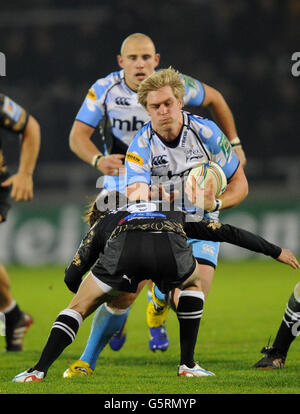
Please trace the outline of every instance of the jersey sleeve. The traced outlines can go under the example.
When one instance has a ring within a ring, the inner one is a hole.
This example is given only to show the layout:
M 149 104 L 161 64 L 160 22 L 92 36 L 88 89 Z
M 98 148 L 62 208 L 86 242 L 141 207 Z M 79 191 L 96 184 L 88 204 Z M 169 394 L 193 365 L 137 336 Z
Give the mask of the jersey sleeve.
M 126 169 L 125 184 L 127 186 L 136 183 L 140 182 L 150 185 L 151 181 L 151 156 L 150 141 L 147 137 L 147 133 L 149 129 L 149 124 L 146 124 L 135 136 L 127 151 L 125 159 L 125 171 Z
M 203 102 L 205 97 L 205 93 L 204 86 L 201 82 L 189 76 L 182 74 L 181 73 L 181 77 L 183 81 L 185 86 L 184 105 L 189 106 L 201 106 Z
M 91 228 L 81 242 L 79 247 L 71 262 L 65 271 L 65 276 L 64 280 L 69 289 L 73 292 L 77 292 L 83 276 L 92 266 L 98 258 L 99 254 L 102 250 L 104 248 L 104 244 L 102 240 L 99 236 L 101 223 L 101 220 L 98 220 Z
M 100 79 L 93 84 L 89 90 L 77 114 L 75 119 L 95 128 L 97 127 L 103 118 L 105 113 L 105 106 L 104 106 L 106 94 L 108 90 L 113 83 L 111 76 L 106 78 Z
M 211 160 L 219 164 L 222 168 L 228 180 L 232 177 L 239 166 L 240 162 L 227 137 L 221 130 L 213 121 L 192 116 L 195 119 L 197 119 L 200 137 L 209 152 L 209 156 Z
M 0 126 L 8 130 L 19 133 L 23 133 L 26 127 L 28 120 L 29 116 L 25 109 L 11 99 L 7 96 L 0 94 Z
M 224 224 L 211 220 L 204 219 L 199 222 L 185 222 L 184 229 L 188 237 L 204 240 L 208 240 L 221 242 L 225 242 L 245 248 L 252 251 L 273 257 L 275 260 L 281 253 L 281 248 L 269 242 L 263 238 L 250 232 L 228 224 Z

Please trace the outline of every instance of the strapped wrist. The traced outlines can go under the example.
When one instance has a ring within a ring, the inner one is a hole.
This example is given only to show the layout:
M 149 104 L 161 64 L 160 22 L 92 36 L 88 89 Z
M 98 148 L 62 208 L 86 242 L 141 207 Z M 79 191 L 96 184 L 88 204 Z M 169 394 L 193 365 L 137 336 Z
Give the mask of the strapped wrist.
M 91 164 L 93 167 L 97 168 L 100 160 L 103 156 L 104 158 L 104 155 L 100 153 L 101 154 L 97 154 L 94 156 L 93 157 Z
M 241 148 L 242 146 L 241 142 L 239 138 L 240 137 L 236 137 L 231 140 L 230 141 L 231 146 L 234 148 Z
M 222 201 L 219 199 L 215 199 L 214 205 L 212 209 L 210 210 L 209 211 L 209 212 L 213 212 L 218 211 L 222 208 Z

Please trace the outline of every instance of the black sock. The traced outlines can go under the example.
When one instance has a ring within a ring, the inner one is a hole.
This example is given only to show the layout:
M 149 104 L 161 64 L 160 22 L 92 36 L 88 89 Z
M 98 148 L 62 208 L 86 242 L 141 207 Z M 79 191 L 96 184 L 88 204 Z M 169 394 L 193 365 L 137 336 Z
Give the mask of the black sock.
M 10 341 L 14 329 L 17 324 L 20 320 L 22 316 L 22 312 L 19 307 L 17 303 L 16 303 L 14 307 L 10 310 L 7 312 L 5 312 L 5 329 L 6 341 Z
M 273 346 L 284 354 L 286 355 L 292 342 L 293 342 L 297 335 L 300 331 L 300 303 L 297 301 L 293 292 L 289 299 L 282 322 L 278 331 L 276 337 L 274 341 Z
M 59 356 L 67 346 L 71 344 L 75 338 L 82 321 L 81 315 L 76 311 L 69 309 L 64 309 L 58 316 L 52 327 L 48 340 L 42 352 L 40 359 L 33 369 L 43 372 L 46 376 L 48 369 Z
M 204 302 L 204 292 L 188 290 L 180 292 L 177 310 L 177 316 L 179 321 L 180 331 L 180 342 L 181 354 L 180 365 L 185 364 L 188 368 L 193 368 L 195 364 L 194 359 L 194 352 L 197 340 L 198 333 Z

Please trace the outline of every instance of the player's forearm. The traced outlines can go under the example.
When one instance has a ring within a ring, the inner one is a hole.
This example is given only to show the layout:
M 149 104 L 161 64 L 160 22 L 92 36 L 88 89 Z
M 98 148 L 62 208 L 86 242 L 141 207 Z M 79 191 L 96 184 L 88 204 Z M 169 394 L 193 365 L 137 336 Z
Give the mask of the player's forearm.
M 232 178 L 229 182 L 225 192 L 221 196 L 217 197 L 222 201 L 222 209 L 233 207 L 240 203 L 247 197 L 248 193 L 248 182 L 243 169 L 240 164 L 237 170 Z
M 282 249 L 278 246 L 269 242 L 263 238 L 255 234 L 240 228 L 228 224 L 224 224 L 210 220 L 203 219 L 201 222 L 189 222 L 185 223 L 184 228 L 188 237 L 219 242 L 226 242 L 259 253 L 272 257 L 276 259 L 280 256 Z
M 31 175 L 33 174 L 36 164 L 40 148 L 41 135 L 39 123 L 30 115 L 23 137 L 22 141 L 20 159 L 18 172 L 25 173 Z
M 270 256 L 276 259 L 280 256 L 282 249 L 278 246 L 269 242 L 263 238 L 248 231 L 227 224 L 222 226 L 220 229 L 222 232 L 224 237 L 224 241 L 228 242 L 255 252 Z
M 69 140 L 69 144 L 70 148 L 79 158 L 88 163 L 92 164 L 94 156 L 102 153 L 97 147 L 91 140 L 91 137 L 95 129 L 93 128 L 78 122 L 76 120 L 70 132 Z
M 206 98 L 204 102 L 204 106 L 208 108 L 214 120 L 230 141 L 238 136 L 237 133 L 235 122 L 233 115 L 228 105 L 223 96 L 220 92 L 213 88 L 206 86 L 205 90 L 206 92 Z
M 230 109 L 223 98 L 219 100 L 218 104 L 212 104 L 208 107 L 215 121 L 219 127 L 224 133 L 230 141 L 238 136 L 233 115 Z

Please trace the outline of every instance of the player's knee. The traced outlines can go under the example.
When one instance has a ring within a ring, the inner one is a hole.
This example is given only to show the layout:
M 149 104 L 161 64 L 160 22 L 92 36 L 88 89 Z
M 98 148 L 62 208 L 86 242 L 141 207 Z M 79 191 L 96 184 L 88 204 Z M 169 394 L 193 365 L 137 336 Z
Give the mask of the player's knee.
M 123 293 L 116 297 L 111 300 L 110 300 L 108 304 L 110 308 L 115 309 L 113 308 L 120 309 L 126 309 L 130 306 L 131 306 L 137 296 L 137 293 Z

